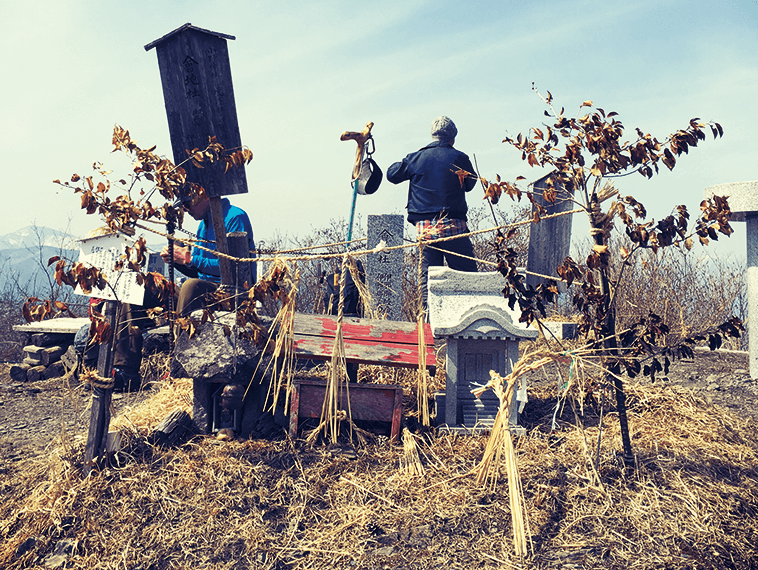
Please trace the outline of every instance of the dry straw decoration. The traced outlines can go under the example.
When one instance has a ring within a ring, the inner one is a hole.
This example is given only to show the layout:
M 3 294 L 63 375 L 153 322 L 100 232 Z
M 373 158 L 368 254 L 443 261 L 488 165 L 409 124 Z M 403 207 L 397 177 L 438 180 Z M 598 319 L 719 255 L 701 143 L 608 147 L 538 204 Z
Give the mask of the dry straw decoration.
M 414 439 L 426 473 L 410 477 L 398 468 L 404 448 L 379 441 L 353 461 L 286 439 L 221 442 L 200 436 L 176 448 L 156 449 L 146 443 L 147 434 L 172 410 L 190 407 L 192 379 L 174 379 L 161 383 L 142 404 L 123 409 L 111 425 L 124 433 L 120 465 L 83 479 L 80 470 L 87 427 L 79 423 L 78 435 L 70 430 L 67 450 L 51 445 L 45 452 L 4 463 L 4 499 L 0 504 L 0 567 L 10 570 L 42 567 L 64 538 L 78 545 L 66 568 L 288 568 L 317 570 L 401 565 L 416 568 L 558 568 L 563 567 L 648 569 L 653 568 L 752 568 L 758 556 L 758 436 L 754 423 L 704 401 L 674 385 L 659 386 L 630 381 L 626 388 L 636 437 L 637 465 L 631 470 L 616 458 L 620 437 L 617 421 L 604 428 L 599 470 L 608 492 L 599 492 L 584 471 L 584 435 L 578 427 L 564 422 L 560 433 L 547 437 L 557 395 L 552 381 L 531 385 L 529 418 L 537 433 L 515 441 L 525 498 L 524 506 L 535 543 L 535 554 L 526 564 L 513 556 L 510 497 L 481 487 L 469 474 L 481 459 L 484 438 L 447 435 Z M 398 535 L 415 531 L 420 524 L 431 528 L 424 547 L 409 544 Z M 61 394 L 60 380 L 40 382 L 41 398 Z M 587 420 L 586 436 L 596 436 L 598 427 Z M 391 557 L 381 558 L 378 548 L 394 549 Z M 596 417 L 589 406 L 584 417 Z
M 343 380 L 346 394 L 345 400 L 347 404 L 347 416 L 349 420 L 351 442 L 353 433 L 352 426 L 352 416 L 350 408 L 349 383 L 347 377 L 343 331 L 344 308 L 346 277 L 349 254 L 347 252 L 343 257 L 340 274 L 340 284 L 337 321 L 337 326 L 332 351 L 331 365 L 326 388 L 319 427 L 333 444 L 338 442 L 342 414 L 340 409 L 341 391 L 343 387 Z
M 518 379 L 509 375 L 504 379 L 494 371 L 490 371 L 490 380 L 486 386 L 474 392 L 478 398 L 487 388 L 492 390 L 501 401 L 482 460 L 477 471 L 477 484 L 489 484 L 493 493 L 496 489 L 501 464 L 505 466 L 507 474 L 514 548 L 516 556 L 521 559 L 527 555 L 527 526 L 523 504 L 523 492 L 514 448 L 508 422 L 512 400 Z
M 409 476 L 422 476 L 424 473 L 424 468 L 419 456 L 418 449 L 415 436 L 406 428 L 403 428 L 403 455 L 400 462 L 401 470 Z
M 512 403 L 520 376 L 530 371 L 537 370 L 556 360 L 566 360 L 565 356 L 551 353 L 546 350 L 538 350 L 523 356 L 513 367 L 512 371 L 504 378 L 494 371 L 490 371 L 490 379 L 486 385 L 471 392 L 478 398 L 487 390 L 492 390 L 501 402 L 481 461 L 476 471 L 476 482 L 480 485 L 487 485 L 494 492 L 497 487 L 500 470 L 504 466 L 507 474 L 514 547 L 515 555 L 521 560 L 527 553 L 527 547 L 531 542 L 528 520 L 523 504 L 524 496 L 516 455 L 508 422 Z
M 274 344 L 273 357 L 269 361 L 264 374 L 268 371 L 269 367 L 273 367 L 272 376 L 273 380 L 270 385 L 266 400 L 271 402 L 269 409 L 272 413 L 276 410 L 279 397 L 283 390 L 286 394 L 285 409 L 288 409 L 291 383 L 294 373 L 294 319 L 297 293 L 301 275 L 296 267 L 293 271 L 290 265 L 283 259 L 276 259 L 271 265 L 268 272 L 269 276 L 276 272 L 283 272 L 286 277 L 282 283 L 287 289 L 280 298 L 282 302 L 281 306 L 272 323 L 271 330 L 276 330 L 277 334 L 273 339 Z M 245 392 L 245 398 L 258 372 L 257 367 Z M 267 352 L 273 337 L 269 337 L 262 352 Z M 258 368 L 265 360 L 261 359 Z

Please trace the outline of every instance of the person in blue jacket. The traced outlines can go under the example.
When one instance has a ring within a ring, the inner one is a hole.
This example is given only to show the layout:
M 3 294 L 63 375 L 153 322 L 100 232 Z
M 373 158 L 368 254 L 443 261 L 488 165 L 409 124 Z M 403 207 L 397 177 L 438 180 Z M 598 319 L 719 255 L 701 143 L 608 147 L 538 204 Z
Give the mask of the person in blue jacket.
M 221 282 L 219 260 L 213 253 L 203 249 L 174 245 L 175 268 L 189 277 L 181 286 L 177 303 L 177 314 L 184 316 L 202 307 L 202 298 L 205 293 L 214 291 Z M 215 233 L 210 212 L 210 200 L 204 193 L 191 198 L 180 198 L 181 205 L 192 217 L 200 222 L 197 231 L 197 237 L 201 240 L 199 245 L 212 250 L 215 249 Z M 227 198 L 222 198 L 222 208 L 226 233 L 247 232 L 250 252 L 255 251 L 252 227 L 247 212 L 231 204 Z M 252 285 L 257 281 L 256 264 L 252 262 L 251 267 Z M 161 253 L 162 259 L 169 262 L 167 245 Z
M 474 169 L 468 156 L 453 147 L 458 130 L 452 120 L 444 115 L 433 120 L 431 127 L 432 142 L 421 149 L 406 156 L 402 161 L 392 164 L 387 170 L 387 180 L 394 184 L 409 181 L 407 208 L 409 222 L 415 225 L 419 239 L 454 238 L 423 247 L 421 279 L 419 285 L 424 309 L 427 309 L 427 294 L 428 266 L 443 266 L 445 261 L 450 268 L 461 271 L 476 272 L 477 266 L 471 241 L 468 236 L 454 237 L 468 233 L 466 193 L 472 190 L 477 181 L 474 175 L 462 179 L 455 173 L 460 170 L 473 174 Z
M 146 292 L 145 301 L 141 307 L 122 303 L 120 317 L 114 330 L 114 349 L 113 368 L 114 390 L 134 391 L 139 388 L 141 383 L 139 372 L 142 356 L 142 330 L 135 330 L 128 325 L 142 329 L 153 323 L 146 313 L 145 308 L 158 306 L 159 302 Z M 189 277 L 181 285 L 176 304 L 176 313 L 181 316 L 187 316 L 193 311 L 203 307 L 205 294 L 216 290 L 221 282 L 219 260 L 212 252 L 197 248 L 175 245 L 174 250 L 175 269 Z M 182 196 L 176 205 L 180 206 L 199 222 L 197 236 L 200 240 L 199 245 L 211 250 L 215 249 L 215 233 L 210 212 L 210 199 L 202 193 L 192 198 Z M 228 199 L 222 198 L 222 207 L 226 234 L 245 231 L 248 237 L 250 257 L 254 257 L 255 247 L 252 228 L 248 215 L 244 210 L 230 204 Z M 257 280 L 256 264 L 251 263 L 251 287 Z M 168 246 L 160 253 L 165 262 L 169 261 Z

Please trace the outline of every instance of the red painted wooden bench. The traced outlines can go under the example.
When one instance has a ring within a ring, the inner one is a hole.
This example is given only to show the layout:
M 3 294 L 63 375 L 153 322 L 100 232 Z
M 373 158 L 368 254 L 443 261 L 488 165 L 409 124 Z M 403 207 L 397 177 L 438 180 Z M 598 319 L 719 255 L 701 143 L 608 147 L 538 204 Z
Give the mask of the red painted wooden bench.
M 344 356 L 348 363 L 410 368 L 417 368 L 419 364 L 419 340 L 417 323 L 347 317 L 343 321 Z M 398 386 L 374 384 L 355 384 L 351 382 L 349 388 L 351 395 L 351 409 L 354 419 L 391 422 L 391 439 L 398 439 L 401 421 L 402 389 Z M 294 352 L 297 359 L 331 360 L 337 328 L 337 317 L 329 315 L 296 314 L 294 321 Z M 319 381 L 300 381 L 293 383 L 294 390 L 290 408 L 290 436 L 296 437 L 298 424 L 301 419 L 308 417 L 320 417 L 324 393 L 319 387 Z M 427 370 L 432 377 L 436 372 L 436 357 L 434 349 L 434 341 L 430 325 L 426 323 L 424 327 L 424 349 Z

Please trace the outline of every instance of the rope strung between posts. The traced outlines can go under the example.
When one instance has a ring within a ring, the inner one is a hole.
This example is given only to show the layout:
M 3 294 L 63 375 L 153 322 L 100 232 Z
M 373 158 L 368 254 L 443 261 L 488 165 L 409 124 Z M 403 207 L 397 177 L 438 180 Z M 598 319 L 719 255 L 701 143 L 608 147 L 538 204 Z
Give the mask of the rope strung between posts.
M 175 236 L 171 237 L 166 233 L 139 224 L 135 225 L 140 228 L 163 237 L 168 240 L 172 239 L 184 245 L 190 245 L 195 248 L 211 253 L 215 256 L 239 263 L 266 262 L 272 262 L 277 260 L 292 261 L 303 261 L 319 259 L 332 259 L 342 257 L 343 253 L 300 256 L 286 256 L 239 258 L 197 244 L 191 240 Z M 469 237 L 495 231 L 514 228 L 533 223 L 532 219 L 456 235 L 429 240 L 424 240 L 423 245 L 427 246 L 463 237 Z M 352 256 L 357 256 L 417 247 L 419 242 L 410 242 L 412 243 L 395 246 L 386 246 L 352 252 Z M 544 216 L 541 220 L 550 219 L 585 211 L 579 208 L 566 212 Z M 481 263 L 497 266 L 497 263 L 485 260 L 475 259 Z M 547 278 L 556 279 L 552 275 Z
M 329 248 L 336 247 L 342 247 L 367 241 L 367 238 L 357 238 L 349 241 L 334 242 L 326 244 L 300 247 L 283 250 L 276 250 L 258 249 L 258 253 L 276 253 L 278 254 Z M 192 232 L 183 228 L 178 229 L 192 237 L 197 243 L 216 243 L 210 240 L 206 240 L 201 238 Z M 167 222 L 163 220 L 142 220 L 145 222 L 163 225 L 167 225 Z M 143 226 L 137 223 L 136 226 L 159 235 L 164 235 L 157 231 Z

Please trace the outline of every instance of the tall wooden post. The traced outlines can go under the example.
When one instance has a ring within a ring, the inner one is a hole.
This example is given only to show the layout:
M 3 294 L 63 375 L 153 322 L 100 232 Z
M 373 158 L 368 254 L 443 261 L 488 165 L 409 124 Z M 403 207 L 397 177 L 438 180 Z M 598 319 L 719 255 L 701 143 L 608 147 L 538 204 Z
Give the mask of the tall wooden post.
M 235 40 L 234 36 L 199 28 L 188 23 L 143 47 L 148 51 L 155 46 L 157 52 L 174 160 L 177 165 L 187 159 L 187 150 L 206 148 L 212 136 L 227 149 L 233 149 L 241 146 L 229 58 L 226 40 Z M 210 211 L 216 237 L 216 250 L 228 254 L 221 200 L 222 196 L 247 193 L 247 184 L 244 168 L 234 168 L 225 173 L 223 165 L 204 164 L 201 170 L 189 162 L 184 165 L 188 181 L 200 184 L 209 196 L 211 205 Z M 222 285 L 230 286 L 234 285 L 232 261 L 219 257 Z
M 110 420 L 110 409 L 113 386 L 102 386 L 97 384 L 92 386 L 92 392 L 93 396 L 88 436 L 85 449 L 84 464 L 84 476 L 88 475 L 94 467 L 94 463 L 104 453 Z M 111 379 L 111 371 L 113 359 L 112 349 L 114 340 L 100 345 L 98 359 L 98 375 L 105 379 Z M 116 301 L 104 301 L 104 315 L 113 330 L 115 322 Z
M 558 277 L 556 268 L 564 263 L 565 258 L 569 256 L 572 227 L 572 215 L 567 215 L 546 220 L 542 220 L 537 224 L 531 224 L 528 247 L 527 272 Z M 552 173 L 541 178 L 533 183 L 534 192 L 534 200 L 545 208 L 547 215 L 557 214 L 569 211 L 575 206 L 562 186 L 556 182 L 556 187 L 560 200 L 550 204 L 541 196 L 547 185 L 547 179 L 555 175 Z M 545 279 L 535 275 L 527 274 L 526 281 L 528 285 L 536 288 Z M 558 281 L 559 291 L 564 292 L 566 288 L 563 282 Z

